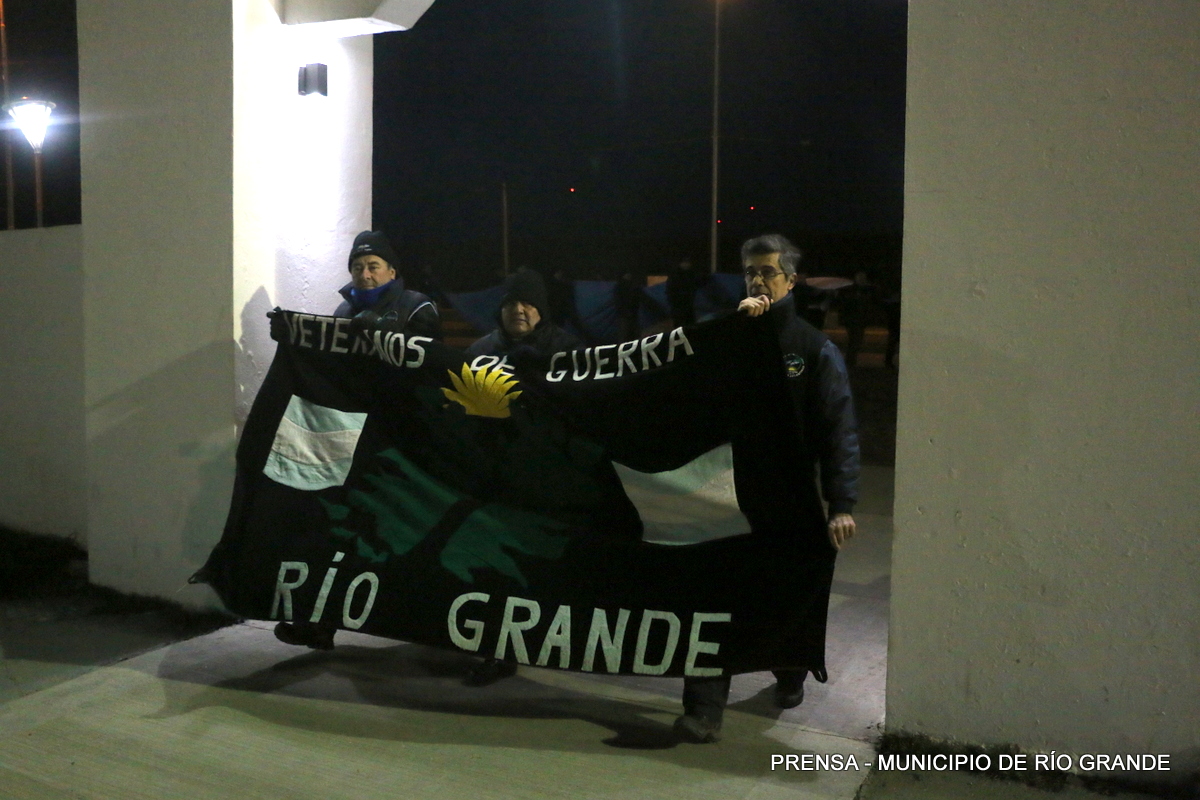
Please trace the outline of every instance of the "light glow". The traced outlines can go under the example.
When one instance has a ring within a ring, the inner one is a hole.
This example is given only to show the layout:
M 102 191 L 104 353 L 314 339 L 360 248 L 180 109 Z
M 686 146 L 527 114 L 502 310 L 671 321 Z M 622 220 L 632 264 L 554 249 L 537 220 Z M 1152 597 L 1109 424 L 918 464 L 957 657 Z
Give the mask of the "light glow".
M 24 98 L 8 104 L 5 107 L 25 136 L 36 153 L 41 153 L 52 109 L 56 106 L 51 102 Z

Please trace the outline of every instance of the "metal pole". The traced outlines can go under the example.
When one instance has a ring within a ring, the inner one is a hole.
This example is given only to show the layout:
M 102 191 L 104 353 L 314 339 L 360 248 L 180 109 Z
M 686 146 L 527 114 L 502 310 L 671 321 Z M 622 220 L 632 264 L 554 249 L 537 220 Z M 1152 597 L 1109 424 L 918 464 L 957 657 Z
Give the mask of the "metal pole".
M 715 9 L 713 75 L 713 110 L 712 133 L 712 185 L 710 231 L 710 273 L 716 273 L 718 262 L 718 188 L 719 166 L 719 76 L 720 32 L 720 0 L 713 0 Z
M 11 230 L 15 228 L 14 187 L 11 136 L 11 131 L 6 129 L 1 132 L 4 142 L 5 169 L 6 205 L 6 221 L 7 229 Z M 3 98 L 1 102 L 6 105 L 10 101 L 8 58 L 6 28 L 4 14 L 3 0 L 0 0 L 0 81 L 2 85 Z
M 43 207 L 42 152 L 39 147 L 34 153 L 35 181 L 36 228 L 44 227 L 43 222 Z
M 509 218 L 507 188 L 506 182 L 502 182 L 501 204 L 502 206 L 502 248 L 503 270 L 506 277 L 510 272 L 509 249 Z

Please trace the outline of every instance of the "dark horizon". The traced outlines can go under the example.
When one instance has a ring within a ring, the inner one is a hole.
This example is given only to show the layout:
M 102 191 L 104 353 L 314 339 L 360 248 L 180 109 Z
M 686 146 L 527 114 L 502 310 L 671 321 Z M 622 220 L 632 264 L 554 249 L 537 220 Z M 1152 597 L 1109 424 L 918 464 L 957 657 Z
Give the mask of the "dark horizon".
M 453 284 L 486 285 L 501 265 L 500 183 L 508 184 L 512 265 L 526 264 L 548 271 L 565 265 L 577 277 L 614 277 L 624 270 L 661 271 L 684 255 L 708 264 L 711 169 L 713 5 L 710 0 L 659 0 L 653 3 L 547 4 L 524 0 L 486 9 L 462 0 L 437 0 L 413 30 L 375 38 L 375 100 L 374 223 L 393 238 L 407 269 L 428 263 Z M 899 261 L 902 208 L 906 4 L 898 0 L 817 0 L 802 4 L 781 0 L 726 0 L 721 11 L 721 267 L 730 268 L 741 239 L 769 230 L 784 232 L 806 248 L 811 265 L 826 272 Z

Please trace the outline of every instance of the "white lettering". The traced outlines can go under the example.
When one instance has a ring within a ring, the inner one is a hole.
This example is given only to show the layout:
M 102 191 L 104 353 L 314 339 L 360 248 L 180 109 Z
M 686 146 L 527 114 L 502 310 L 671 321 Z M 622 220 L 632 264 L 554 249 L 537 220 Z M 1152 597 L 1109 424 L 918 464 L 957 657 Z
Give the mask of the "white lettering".
M 537 660 L 536 666 L 546 666 L 549 662 L 550 655 L 553 649 L 559 649 L 559 668 L 564 669 L 569 668 L 570 660 L 570 638 L 571 610 L 569 606 L 560 605 L 551 623 Z
M 334 567 L 330 567 L 327 572 L 318 595 L 312 614 L 309 621 L 316 624 L 322 617 L 325 605 L 336 574 L 338 570 Z M 344 553 L 338 551 L 333 558 L 334 563 L 340 562 L 344 556 Z
M 670 332 L 668 345 L 667 362 L 673 361 L 676 348 L 682 345 L 687 355 L 694 355 L 694 352 L 686 336 L 682 327 L 677 327 Z
M 372 348 L 367 357 L 377 356 L 382 360 L 387 360 L 385 345 L 382 341 L 383 331 L 375 330 L 370 340 L 372 344 Z
M 714 677 L 722 674 L 722 669 L 715 667 L 699 667 L 695 666 L 696 657 L 700 654 L 716 655 L 719 651 L 719 644 L 700 640 L 700 630 L 703 623 L 716 622 L 731 622 L 731 613 L 711 613 L 695 612 L 693 616 L 689 634 L 689 644 L 688 653 L 685 664 L 684 674 L 688 676 L 703 677 Z
M 593 672 L 597 643 L 602 648 L 608 673 L 619 672 L 623 642 L 630 611 L 626 609 L 619 609 L 615 631 L 609 630 L 606 611 L 598 608 L 593 611 L 592 621 L 585 648 L 581 670 Z
M 371 572 L 366 572 L 359 575 L 352 581 L 347 589 L 343 606 L 343 623 L 344 627 L 355 630 L 361 628 L 370 614 L 377 596 L 379 585 L 379 580 L 377 575 Z M 370 588 L 368 596 L 358 617 L 351 617 L 351 610 L 356 591 L 363 582 L 370 582 Z
M 406 346 L 404 335 L 396 332 L 389 332 L 385 338 L 385 350 L 386 360 L 393 365 L 398 367 L 403 365 Z
M 648 359 L 653 360 L 655 366 L 661 366 L 661 362 L 654 350 L 664 337 L 661 332 L 641 340 L 640 346 L 642 359 L 642 370 L 646 370 L 650 368 Z
M 588 377 L 592 368 L 591 360 L 592 348 L 589 347 L 584 350 L 585 360 L 585 365 L 584 372 L 580 373 L 578 362 L 578 350 L 572 351 L 572 361 L 574 368 L 572 376 L 574 381 L 579 381 Z
M 282 599 L 283 619 L 287 621 L 293 621 L 293 608 L 291 591 L 300 587 L 306 580 L 308 576 L 308 565 L 304 562 L 286 561 L 280 565 L 272 608 L 270 614 L 270 619 L 275 619 Z M 289 570 L 296 570 L 299 576 L 293 581 L 287 581 L 287 574 Z
M 296 345 L 300 331 L 299 326 L 298 315 L 293 313 L 287 313 L 283 316 L 289 328 L 289 339 L 291 344 Z
M 321 326 L 320 331 L 320 343 L 318 349 L 323 350 L 327 349 L 326 344 L 325 345 L 328 327 L 331 320 L 327 317 L 318 317 Z
M 601 351 L 608 349 L 615 349 L 617 345 L 602 345 L 595 348 L 595 379 L 607 379 L 615 376 L 614 372 L 602 372 L 602 367 L 610 362 L 610 358 L 601 356 Z
M 476 356 L 470 363 L 469 368 L 473 371 L 484 369 L 488 369 L 500 363 L 501 359 L 494 355 L 485 355 Z
M 330 346 L 331 351 L 337 353 L 347 353 L 348 349 L 346 347 L 339 345 L 339 341 L 347 340 L 349 336 L 347 329 L 349 320 L 345 318 L 337 318 L 334 322 L 334 330 Z
M 568 354 L 564 351 L 555 353 L 551 359 L 550 368 L 546 375 L 547 382 L 561 382 L 567 374 L 567 370 L 563 369 L 556 372 L 555 367 L 560 358 L 564 357 Z
M 487 602 L 491 599 L 489 594 L 477 592 L 470 592 L 459 596 L 452 602 L 448 615 L 448 629 L 451 640 L 454 644 L 464 650 L 471 652 L 478 652 L 482 640 L 484 623 L 477 620 L 464 620 L 462 627 L 473 632 L 470 637 L 463 635 L 458 624 L 457 615 L 464 604 L 472 601 Z
M 520 664 L 530 664 L 523 636 L 523 632 L 535 626 L 539 622 L 541 614 L 540 605 L 535 601 L 512 596 L 507 599 L 502 623 L 495 651 L 495 658 L 500 659 L 505 657 L 508 643 L 511 639 L 514 655 Z M 523 621 L 516 621 L 514 613 L 517 607 L 526 608 L 530 615 Z
M 299 347 L 312 347 L 308 338 L 311 332 L 305 324 L 310 321 L 315 322 L 316 317 L 312 315 L 302 314 L 298 316 L 298 325 L 300 329 L 300 338 Z
M 617 376 L 621 377 L 626 365 L 631 373 L 636 373 L 637 369 L 630 358 L 631 355 L 636 352 L 639 344 L 639 340 L 634 340 L 621 343 L 618 347 L 618 356 Z
M 672 612 L 648 610 L 643 613 L 636 645 L 633 667 L 633 673 L 651 675 L 662 675 L 668 670 L 678 644 L 681 625 L 679 618 Z M 647 664 L 646 654 L 651 625 L 656 620 L 664 620 L 668 626 L 667 638 L 662 659 L 658 664 Z
M 404 365 L 409 368 L 417 368 L 423 365 L 426 355 L 425 344 L 435 341 L 430 337 L 410 336 L 408 340 L 408 345 L 409 349 L 417 354 L 415 358 Z

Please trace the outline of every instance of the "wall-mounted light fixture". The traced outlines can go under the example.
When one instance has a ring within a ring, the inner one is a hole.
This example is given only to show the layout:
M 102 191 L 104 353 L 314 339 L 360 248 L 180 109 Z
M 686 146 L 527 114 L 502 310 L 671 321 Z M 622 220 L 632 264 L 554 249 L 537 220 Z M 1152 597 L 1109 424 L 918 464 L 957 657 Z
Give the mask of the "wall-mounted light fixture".
M 3 108 L 12 116 L 34 151 L 36 220 L 37 227 L 43 227 L 43 192 L 42 169 L 42 149 L 50 116 L 55 104 L 52 102 L 27 98 L 5 104 Z
M 299 94 L 303 96 L 313 94 L 328 95 L 327 65 L 323 63 L 312 63 L 299 68 L 298 87 Z

